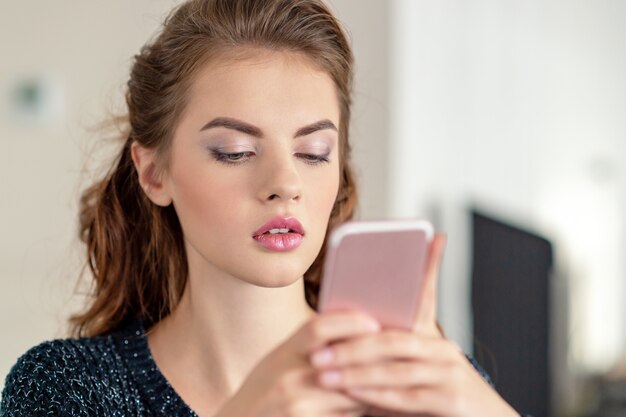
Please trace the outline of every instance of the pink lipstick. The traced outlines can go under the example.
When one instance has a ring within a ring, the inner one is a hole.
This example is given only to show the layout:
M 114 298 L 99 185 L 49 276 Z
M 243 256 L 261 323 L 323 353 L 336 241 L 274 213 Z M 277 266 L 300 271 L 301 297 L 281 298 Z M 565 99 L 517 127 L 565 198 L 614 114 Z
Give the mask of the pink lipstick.
M 302 242 L 304 234 L 304 229 L 298 220 L 293 217 L 275 217 L 262 226 L 253 234 L 253 238 L 264 247 L 270 250 L 277 251 L 288 251 L 297 248 Z

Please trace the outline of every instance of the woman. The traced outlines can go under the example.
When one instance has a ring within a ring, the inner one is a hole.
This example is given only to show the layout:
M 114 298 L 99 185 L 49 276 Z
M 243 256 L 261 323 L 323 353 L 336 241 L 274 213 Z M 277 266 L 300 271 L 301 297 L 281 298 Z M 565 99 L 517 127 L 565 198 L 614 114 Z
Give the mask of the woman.
M 435 323 L 435 284 L 444 238 L 436 237 L 429 261 L 428 284 L 413 331 L 382 329 L 373 319 L 357 312 L 315 313 L 327 230 L 352 217 L 356 198 L 348 138 L 353 57 L 337 20 L 320 0 L 191 0 L 172 11 L 159 37 L 136 56 L 127 90 L 129 131 L 116 164 L 105 179 L 84 192 L 81 209 L 81 238 L 87 244 L 89 264 L 95 278 L 95 293 L 88 310 L 72 319 L 79 339 L 59 340 L 39 345 L 22 356 L 7 378 L 0 414 L 4 416 L 47 415 L 201 416 L 236 417 L 287 416 L 512 416 L 518 414 L 502 400 L 454 344 L 441 335 Z

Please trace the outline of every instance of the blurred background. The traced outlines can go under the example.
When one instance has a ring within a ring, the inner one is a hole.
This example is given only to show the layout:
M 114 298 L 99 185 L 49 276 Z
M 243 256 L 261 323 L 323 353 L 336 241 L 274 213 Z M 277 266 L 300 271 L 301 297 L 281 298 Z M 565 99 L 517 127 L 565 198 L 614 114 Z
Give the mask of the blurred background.
M 448 335 L 480 360 L 492 375 L 500 392 L 519 410 L 546 416 L 626 416 L 626 179 L 626 2 L 617 0 L 575 1 L 567 0 L 331 0 L 331 4 L 349 31 L 356 57 L 356 84 L 352 139 L 361 189 L 360 219 L 426 217 L 449 237 L 440 283 L 440 319 Z M 112 0 L 105 2 L 62 0 L 47 2 L 0 0 L 0 349 L 0 389 L 11 366 L 24 351 L 43 340 L 66 336 L 68 315 L 82 306 L 84 289 L 76 284 L 85 256 L 77 238 L 77 207 L 81 191 L 104 172 L 116 152 L 115 131 L 98 131 L 98 125 L 122 110 L 124 87 L 133 56 L 156 31 L 166 13 L 179 2 L 171 0 Z

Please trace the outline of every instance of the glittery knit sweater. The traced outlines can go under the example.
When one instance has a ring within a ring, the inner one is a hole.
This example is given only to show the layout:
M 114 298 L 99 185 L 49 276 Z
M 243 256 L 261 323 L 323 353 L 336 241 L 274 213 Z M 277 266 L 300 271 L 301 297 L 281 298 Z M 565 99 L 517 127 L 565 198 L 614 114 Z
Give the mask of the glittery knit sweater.
M 158 368 L 149 350 L 144 327 L 140 321 L 133 321 L 110 335 L 88 338 L 56 340 L 43 343 L 31 349 L 19 358 L 7 377 L 0 405 L 0 417 L 45 416 L 156 416 L 197 416 L 173 389 Z M 491 385 L 491 380 L 471 357 L 471 361 Z

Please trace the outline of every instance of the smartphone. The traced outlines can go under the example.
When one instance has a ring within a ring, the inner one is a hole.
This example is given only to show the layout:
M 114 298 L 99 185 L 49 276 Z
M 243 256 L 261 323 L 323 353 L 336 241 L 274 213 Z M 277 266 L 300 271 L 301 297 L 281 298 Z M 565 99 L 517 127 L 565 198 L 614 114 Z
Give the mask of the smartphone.
M 329 237 L 318 303 L 318 312 L 353 309 L 360 310 L 373 317 L 384 327 L 411 329 L 417 313 L 420 291 L 424 276 L 429 249 L 434 235 L 433 226 L 426 220 L 392 220 L 390 221 L 354 221 L 343 223 L 332 231 Z

